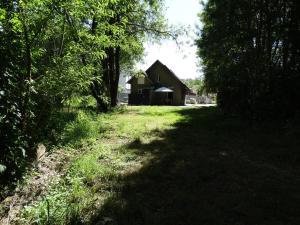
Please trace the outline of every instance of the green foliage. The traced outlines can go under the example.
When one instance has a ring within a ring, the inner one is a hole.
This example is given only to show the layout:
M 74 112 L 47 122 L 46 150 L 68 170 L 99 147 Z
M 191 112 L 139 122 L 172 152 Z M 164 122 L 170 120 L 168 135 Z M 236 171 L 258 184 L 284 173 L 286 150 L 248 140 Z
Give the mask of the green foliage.
M 93 115 L 80 111 L 77 116 L 75 121 L 71 121 L 66 125 L 62 135 L 63 137 L 62 142 L 81 149 L 70 149 L 70 154 L 76 156 L 71 162 L 63 164 L 67 172 L 59 181 L 52 182 L 50 189 L 43 198 L 25 207 L 17 224 L 81 224 L 92 216 L 90 208 L 94 204 L 103 204 L 103 201 L 115 195 L 122 183 L 122 174 L 139 167 L 141 158 L 138 157 L 139 151 L 134 152 L 129 150 L 122 140 L 133 141 L 139 140 L 140 142 L 148 140 L 153 135 L 150 131 L 155 130 L 168 129 L 170 124 L 183 118 L 175 112 L 179 108 L 172 107 L 134 107 L 130 108 L 117 108 L 106 114 L 101 114 Z M 62 118 L 68 118 L 67 114 L 63 114 Z M 143 159 L 147 160 L 147 154 L 145 154 Z M 135 123 L 131 123 L 134 119 Z
M 34 147 L 36 143 L 50 136 L 56 139 L 51 121 L 55 121 L 54 115 L 73 99 L 79 96 L 93 95 L 97 103 L 94 107 L 104 111 L 110 104 L 115 107 L 118 88 L 120 69 L 131 69 L 135 61 L 141 58 L 144 49 L 143 43 L 147 36 L 157 37 L 164 36 L 162 31 L 166 28 L 162 13 L 162 2 L 158 0 L 147 1 L 129 0 L 102 1 L 90 0 L 64 0 L 60 1 L 48 0 L 37 0 L 17 1 L 0 1 L 0 105 L 0 130 L 1 148 L 0 164 L 5 166 L 6 170 L 1 179 L 8 181 L 7 177 L 14 177 L 21 172 L 28 160 L 34 156 Z M 81 123 L 77 120 L 74 124 L 69 126 L 65 133 L 65 142 L 68 138 L 94 136 L 89 130 L 94 130 L 93 125 Z
M 48 195 L 34 205 L 25 207 L 23 217 L 19 222 L 21 224 L 71 224 L 77 224 L 73 223 L 82 208 L 85 204 L 84 191 L 87 191 L 84 187 L 81 179 L 77 177 L 66 177 L 65 182 L 53 187 L 53 188 Z M 24 218 L 30 218 L 29 221 Z M 78 202 L 81 202 L 80 207 Z
M 193 89 L 193 92 L 200 96 L 206 93 L 205 90 L 205 88 L 203 80 L 201 78 L 197 78 L 195 79 L 186 79 L 182 81 L 185 83 L 192 91 Z
M 5 165 L 1 165 L 0 163 L 0 174 L 4 172 L 6 170 L 6 166 Z
M 0 147 L 1 151 L 0 158 L 0 163 L 2 166 L 1 172 L 5 172 L 0 175 L 0 183 L 6 183 L 7 177 L 9 176 L 14 177 L 19 176 L 19 172 L 23 169 L 25 156 L 24 148 L 28 147 L 28 142 L 27 135 L 22 132 L 24 127 L 23 108 L 23 92 L 25 83 L 18 81 L 23 78 L 23 73 L 21 65 L 22 61 L 22 54 L 20 50 L 23 47 L 18 31 L 15 31 L 16 24 L 18 21 L 15 14 L 11 12 L 11 9 L 8 4 L 0 3 L 1 14 L 0 29 L 0 41 L 1 45 L 0 50 L 0 141 Z M 11 30 L 7 28 L 11 26 Z M 19 55 L 15 55 L 15 53 L 19 53 Z
M 204 5 L 204 11 L 200 16 L 203 26 L 200 32 L 200 37 L 197 43 L 205 77 L 205 83 L 209 91 L 218 93 L 218 104 L 225 111 L 238 113 L 254 119 L 271 118 L 278 117 L 283 118 L 295 116 L 300 109 L 299 100 L 300 68 L 298 63 L 300 59 L 299 32 L 299 18 L 300 8 L 299 1 L 294 0 L 250 1 L 243 0 L 233 1 L 209 0 Z
M 180 224 L 202 224 L 231 224 L 242 223 L 246 219 L 255 223 L 263 221 L 270 225 L 277 221 L 285 223 L 298 220 L 299 214 L 296 209 L 298 204 L 299 182 L 296 178 L 299 170 L 299 127 L 295 126 L 296 121 L 292 121 L 288 124 L 270 123 L 251 124 L 241 118 L 225 115 L 214 107 L 128 107 L 109 113 L 83 117 L 91 122 L 100 124 L 101 134 L 98 139 L 91 142 L 88 137 L 83 139 L 79 149 L 71 149 L 69 153 L 75 157 L 70 160 L 63 159 L 63 170 L 66 174 L 51 184 L 50 190 L 42 197 L 24 208 L 17 224 L 89 224 L 106 223 L 131 225 L 136 224 Z M 225 209 L 241 206 L 237 209 L 244 213 L 244 217 L 234 216 Z M 253 199 L 253 192 L 259 197 Z M 262 210 L 257 215 L 257 209 Z M 283 212 L 278 214 L 278 209 Z M 212 201 L 217 196 L 216 200 Z
M 93 138 L 95 139 L 99 134 L 99 124 L 91 120 L 92 116 L 87 114 L 82 111 L 80 111 L 77 116 L 74 122 L 69 123 L 65 128 L 65 129 L 62 136 L 62 142 L 65 143 L 77 144 L 81 142 L 81 140 L 86 139 Z

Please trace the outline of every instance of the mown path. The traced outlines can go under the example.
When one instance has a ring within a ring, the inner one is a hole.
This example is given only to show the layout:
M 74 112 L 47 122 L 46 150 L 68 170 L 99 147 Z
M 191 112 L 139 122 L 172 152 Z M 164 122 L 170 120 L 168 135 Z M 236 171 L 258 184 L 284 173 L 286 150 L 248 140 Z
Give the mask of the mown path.
M 272 125 L 254 126 L 235 118 L 222 115 L 216 108 L 148 107 L 132 107 L 101 119 L 102 135 L 93 142 L 86 141 L 81 147 L 87 149 L 70 165 L 68 173 L 58 187 L 48 194 L 48 207 L 41 200 L 23 214 L 23 224 L 28 223 L 38 216 L 40 223 L 59 224 L 105 224 L 128 225 L 200 225 L 277 225 L 300 224 L 300 187 L 299 146 L 298 131 L 282 129 L 274 130 Z M 50 209 L 50 213 L 40 213 L 46 206 Z
M 123 179 L 124 183 L 120 192 L 100 208 L 94 222 L 104 217 L 112 218 L 113 224 L 168 224 L 172 225 L 189 224 L 225 225 L 232 224 L 271 224 L 300 224 L 300 201 L 299 140 L 294 136 L 283 131 L 274 131 L 272 127 L 256 128 L 251 128 L 250 125 L 235 118 L 228 118 L 217 112 L 215 108 L 187 108 L 182 110 L 173 109 L 181 117 L 174 123 L 170 122 L 170 129 L 165 129 L 152 131 L 153 139 L 150 141 L 142 136 L 140 141 L 128 144 L 126 149 L 141 155 L 150 154 L 151 158 L 143 167 Z M 151 119 L 146 123 L 152 123 Z

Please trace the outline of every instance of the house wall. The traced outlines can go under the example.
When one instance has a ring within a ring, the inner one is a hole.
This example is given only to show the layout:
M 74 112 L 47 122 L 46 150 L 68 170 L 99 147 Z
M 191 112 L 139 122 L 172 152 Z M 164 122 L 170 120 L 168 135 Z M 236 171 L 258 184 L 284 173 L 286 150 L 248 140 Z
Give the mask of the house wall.
M 149 79 L 146 78 L 144 79 L 145 83 L 143 84 L 138 84 L 138 80 L 137 78 L 133 78 L 131 82 L 131 94 L 138 94 L 138 91 L 141 89 L 149 88 L 151 85 L 151 81 L 150 83 Z
M 135 105 L 150 105 L 151 103 L 152 94 L 150 88 L 152 84 L 149 78 L 144 78 L 144 84 L 139 84 L 138 82 L 138 78 L 134 77 L 131 81 L 131 92 L 128 97 L 128 104 Z M 143 90 L 142 94 L 138 91 L 140 90 Z
M 151 80 L 157 82 L 155 83 L 160 83 L 164 86 L 171 88 L 174 92 L 173 93 L 173 105 L 184 105 L 185 101 L 185 91 L 181 84 L 180 84 L 176 78 L 174 78 L 172 74 L 169 74 L 169 71 L 163 66 L 158 65 L 160 64 L 155 64 L 146 71 L 148 75 Z M 159 79 L 158 81 L 158 77 L 159 75 Z

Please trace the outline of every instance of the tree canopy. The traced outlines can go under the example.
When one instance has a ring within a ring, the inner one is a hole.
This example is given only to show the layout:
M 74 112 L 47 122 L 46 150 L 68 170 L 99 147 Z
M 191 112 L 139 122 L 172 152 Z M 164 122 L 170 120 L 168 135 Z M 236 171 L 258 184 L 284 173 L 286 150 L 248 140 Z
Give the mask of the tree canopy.
M 198 51 L 204 71 L 206 87 L 211 91 L 217 92 L 218 98 L 218 105 L 225 111 L 238 113 L 254 119 L 273 118 L 284 118 L 294 116 L 300 109 L 300 63 L 300 3 L 296 0 L 259 0 L 250 1 L 242 0 L 236 1 L 208 0 L 204 5 L 204 11 L 199 15 L 203 25 L 199 33 L 200 37 L 197 41 Z
M 0 172 L 14 174 L 24 166 L 24 158 L 34 155 L 33 147 L 37 142 L 45 124 L 53 111 L 62 107 L 64 102 L 75 96 L 90 95 L 96 99 L 98 111 L 105 111 L 117 105 L 117 94 L 119 77 L 122 67 L 131 67 L 143 54 L 143 44 L 146 38 L 157 38 L 168 35 L 166 22 L 162 13 L 163 1 L 159 0 L 56 0 L 5 0 L 0 2 L 0 101 L 1 99 L 0 114 L 1 141 Z
M 183 82 L 196 94 L 200 96 L 206 93 L 204 83 L 202 78 L 197 78 L 193 79 L 183 79 Z

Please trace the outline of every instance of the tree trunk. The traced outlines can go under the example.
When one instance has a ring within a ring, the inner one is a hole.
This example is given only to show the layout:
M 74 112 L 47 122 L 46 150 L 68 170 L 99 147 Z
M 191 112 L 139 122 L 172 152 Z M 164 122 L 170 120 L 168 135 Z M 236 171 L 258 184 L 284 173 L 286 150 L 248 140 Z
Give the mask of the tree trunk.
M 118 87 L 120 74 L 120 48 L 118 45 L 115 50 L 114 61 L 115 65 L 114 72 L 114 80 L 111 86 L 111 107 L 115 107 L 117 104 Z
M 97 111 L 102 112 L 107 112 L 108 108 L 107 102 L 106 104 L 103 97 L 106 93 L 107 77 L 107 63 L 105 59 L 103 60 L 102 61 L 102 65 L 103 73 L 102 83 L 98 80 L 97 79 L 93 80 L 90 86 L 91 93 L 92 95 L 95 99 L 97 103 Z M 94 16 L 92 23 L 91 32 L 94 36 L 96 33 L 96 31 L 98 23 L 97 22 L 95 17 Z M 95 77 L 97 77 L 97 72 L 94 73 Z M 83 64 L 87 65 L 84 59 Z M 96 64 L 95 67 L 97 66 Z

